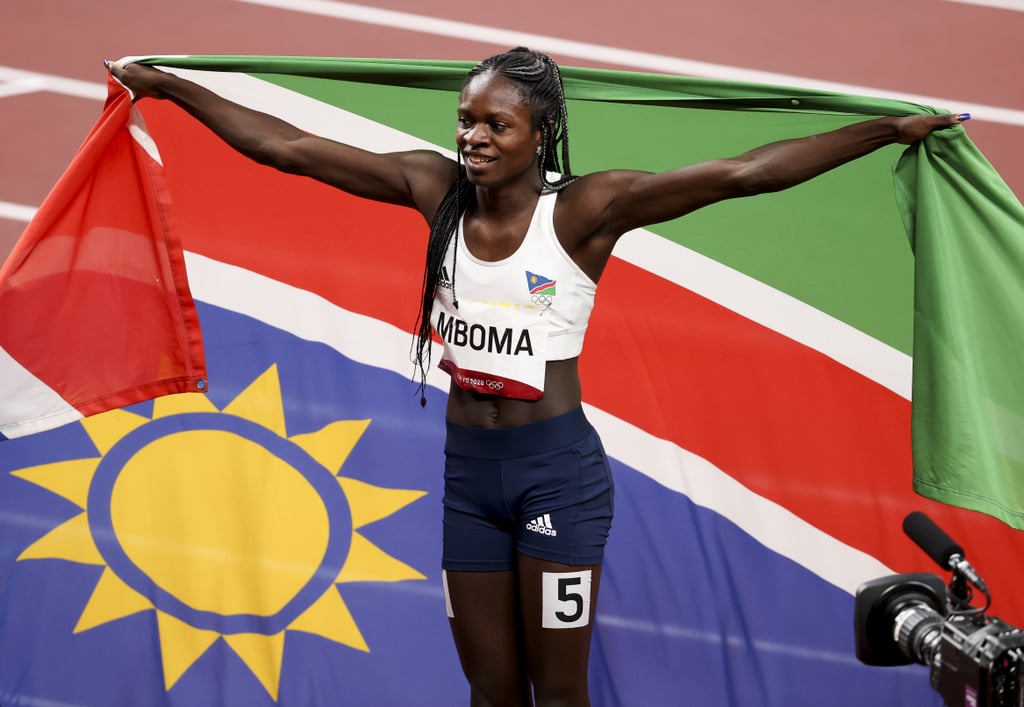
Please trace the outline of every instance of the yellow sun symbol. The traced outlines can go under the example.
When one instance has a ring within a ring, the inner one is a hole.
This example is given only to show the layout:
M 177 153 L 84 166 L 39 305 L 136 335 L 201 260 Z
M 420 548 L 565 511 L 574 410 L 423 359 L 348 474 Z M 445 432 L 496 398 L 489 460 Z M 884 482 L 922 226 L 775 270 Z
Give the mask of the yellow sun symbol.
M 74 629 L 75 634 L 142 611 L 156 611 L 165 687 L 168 691 L 220 637 L 236 652 L 275 701 L 278 695 L 286 631 L 308 632 L 364 652 L 368 647 L 337 586 L 348 582 L 424 580 L 425 576 L 380 549 L 356 531 L 394 513 L 425 495 L 425 491 L 383 488 L 337 474 L 371 420 L 333 421 L 318 432 L 288 437 L 276 366 L 272 366 L 220 411 L 203 394 L 181 394 L 156 399 L 151 418 L 118 409 L 81 421 L 101 456 L 47 464 L 16 471 L 12 474 L 68 499 L 83 510 L 24 550 L 17 560 L 61 559 L 105 568 Z

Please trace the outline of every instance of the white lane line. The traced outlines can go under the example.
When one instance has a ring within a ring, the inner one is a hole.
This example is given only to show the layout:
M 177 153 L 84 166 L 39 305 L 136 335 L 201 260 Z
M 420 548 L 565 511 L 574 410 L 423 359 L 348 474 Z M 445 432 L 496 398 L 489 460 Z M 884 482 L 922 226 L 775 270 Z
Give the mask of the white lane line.
M 45 82 L 41 79 L 33 77 L 26 77 L 0 83 L 0 98 L 9 97 L 38 92 L 44 90 Z
M 236 0 L 241 2 L 377 25 L 408 31 L 515 46 L 520 45 L 535 46 L 548 52 L 648 71 L 753 83 L 761 83 L 898 100 L 971 113 L 975 119 L 1024 127 L 1024 111 L 956 99 L 905 93 L 722 65 L 557 38 L 454 21 L 330 0 Z M 106 84 L 84 81 L 0 66 L 0 98 L 33 90 L 48 91 L 65 95 L 101 100 L 107 98 Z M 1015 8 L 1024 5 L 1024 0 L 948 0 L 953 2 L 1001 3 Z M 13 84 L 10 95 L 4 93 L 4 84 Z
M 388 27 L 402 30 L 508 46 L 526 45 L 557 54 L 642 70 L 736 81 L 769 84 L 899 100 L 962 112 L 970 112 L 977 119 L 1014 125 L 1024 126 L 1024 111 L 981 104 L 957 99 L 910 94 L 709 63 L 546 36 L 473 24 L 331 0 L 236 0 L 241 2 Z
M 14 91 L 21 93 L 47 91 L 64 95 L 102 101 L 106 99 L 107 91 L 105 83 L 84 81 L 46 74 L 17 69 L 10 67 L 0 66 L 0 97 L 15 95 Z M 4 92 L 10 89 L 11 93 Z
M 952 2 L 957 2 L 963 4 L 969 4 L 999 9 L 1014 10 L 1012 11 L 1024 12 L 1024 0 L 946 0 Z
M 12 220 L 16 221 L 29 222 L 37 211 L 36 207 L 22 205 L 4 201 L 0 201 L 0 218 Z

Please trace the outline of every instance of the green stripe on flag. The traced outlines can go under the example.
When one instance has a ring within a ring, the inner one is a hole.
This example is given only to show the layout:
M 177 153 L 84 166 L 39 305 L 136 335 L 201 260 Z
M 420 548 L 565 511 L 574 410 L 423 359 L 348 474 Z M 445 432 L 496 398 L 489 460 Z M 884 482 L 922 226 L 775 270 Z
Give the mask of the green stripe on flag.
M 1024 208 L 971 142 L 942 134 L 933 141 L 933 148 L 909 150 L 899 164 L 900 184 L 908 190 L 903 199 L 907 224 L 914 231 L 916 296 L 913 442 L 915 465 L 914 487 L 919 493 L 939 501 L 987 513 L 1015 527 L 1024 529 Z

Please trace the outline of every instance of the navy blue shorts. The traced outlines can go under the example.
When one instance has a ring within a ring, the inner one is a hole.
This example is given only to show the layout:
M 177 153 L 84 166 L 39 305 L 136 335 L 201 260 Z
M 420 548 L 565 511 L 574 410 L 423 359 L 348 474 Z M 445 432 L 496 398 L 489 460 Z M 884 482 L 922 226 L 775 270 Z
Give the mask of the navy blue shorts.
M 551 419 L 512 428 L 483 429 L 447 422 L 442 568 L 453 571 L 503 571 L 515 568 L 517 551 L 531 557 L 572 565 L 601 564 L 613 514 L 614 485 L 608 460 L 597 434 L 580 409 Z

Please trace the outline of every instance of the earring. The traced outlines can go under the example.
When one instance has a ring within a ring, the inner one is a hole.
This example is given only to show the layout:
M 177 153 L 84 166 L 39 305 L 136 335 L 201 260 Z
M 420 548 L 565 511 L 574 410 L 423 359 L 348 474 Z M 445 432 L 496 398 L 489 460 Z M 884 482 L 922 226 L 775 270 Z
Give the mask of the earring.
M 536 150 L 536 154 L 539 155 L 542 153 L 542 145 L 538 145 Z

